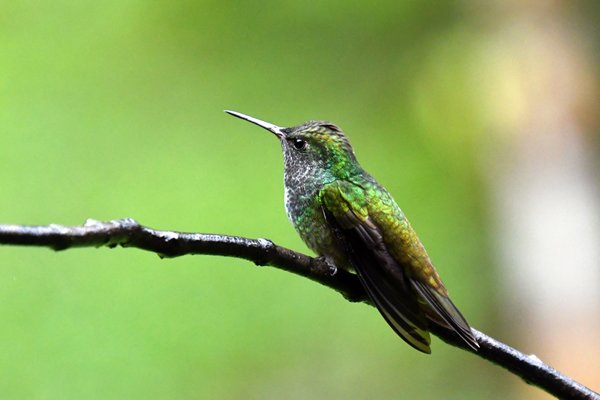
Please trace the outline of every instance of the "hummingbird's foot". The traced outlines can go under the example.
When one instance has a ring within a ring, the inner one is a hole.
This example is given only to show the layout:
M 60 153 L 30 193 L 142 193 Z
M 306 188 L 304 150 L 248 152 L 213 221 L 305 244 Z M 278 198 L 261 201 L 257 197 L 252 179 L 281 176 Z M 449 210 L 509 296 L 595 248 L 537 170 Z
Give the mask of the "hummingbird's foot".
M 334 276 L 337 274 L 338 270 L 334 263 L 333 263 L 331 259 L 326 256 L 321 256 L 317 258 L 318 261 L 323 263 L 327 265 L 328 269 L 329 269 L 328 272 L 330 276 Z

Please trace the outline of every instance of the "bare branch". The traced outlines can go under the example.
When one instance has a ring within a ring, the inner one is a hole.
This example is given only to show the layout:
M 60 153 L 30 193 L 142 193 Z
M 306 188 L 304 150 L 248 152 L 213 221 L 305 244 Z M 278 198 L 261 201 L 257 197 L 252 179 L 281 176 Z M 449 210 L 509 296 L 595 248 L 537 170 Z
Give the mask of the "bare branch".
M 143 226 L 132 219 L 122 219 L 105 222 L 89 220 L 82 226 L 62 226 L 58 225 L 38 226 L 0 225 L 0 244 L 11 245 L 42 246 L 57 250 L 63 250 L 75 247 L 133 247 L 157 253 L 162 257 L 174 257 L 191 254 L 218 255 L 246 259 L 258 265 L 267 265 L 303 276 L 337 291 L 350 301 L 370 303 L 365 291 L 355 275 L 343 270 L 337 270 L 320 258 L 313 258 L 276 245 L 268 239 L 251 239 L 233 236 L 195 233 L 185 233 L 155 230 Z M 532 355 L 528 356 L 474 329 L 473 330 L 481 348 L 476 352 L 464 346 L 452 333 L 442 328 L 431 326 L 432 332 L 449 344 L 462 348 L 499 365 L 523 379 L 528 383 L 539 387 L 551 394 L 562 399 L 587 399 L 600 400 L 599 394 L 560 373 Z

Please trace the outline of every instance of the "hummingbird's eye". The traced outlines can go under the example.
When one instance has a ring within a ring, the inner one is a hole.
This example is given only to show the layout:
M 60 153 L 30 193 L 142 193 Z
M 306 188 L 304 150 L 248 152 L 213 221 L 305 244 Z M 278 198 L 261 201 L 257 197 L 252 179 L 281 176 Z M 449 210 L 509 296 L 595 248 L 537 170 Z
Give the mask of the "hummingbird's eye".
M 293 145 L 295 149 L 300 150 L 306 149 L 307 143 L 305 140 L 298 138 L 296 138 L 292 140 L 292 145 Z

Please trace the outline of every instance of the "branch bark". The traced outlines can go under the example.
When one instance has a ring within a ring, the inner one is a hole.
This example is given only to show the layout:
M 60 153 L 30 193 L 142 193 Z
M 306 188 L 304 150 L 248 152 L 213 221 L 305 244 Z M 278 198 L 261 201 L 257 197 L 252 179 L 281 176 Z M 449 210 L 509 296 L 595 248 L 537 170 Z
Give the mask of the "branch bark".
M 270 266 L 290 272 L 312 280 L 337 291 L 350 301 L 371 304 L 369 299 L 358 279 L 354 274 L 341 270 L 337 270 L 320 258 L 314 258 L 277 245 L 266 239 L 251 239 L 233 236 L 195 233 L 186 233 L 155 230 L 141 225 L 132 219 L 122 219 L 106 222 L 89 220 L 82 226 L 64 226 L 58 225 L 38 226 L 0 225 L 0 244 L 49 247 L 54 250 L 63 250 L 75 247 L 132 247 L 157 253 L 160 257 L 174 257 L 191 254 L 217 255 L 241 258 L 262 266 Z M 511 347 L 477 330 L 472 329 L 481 347 L 477 353 L 466 347 L 449 332 L 441 328 L 432 327 L 432 332 L 446 342 L 490 361 L 506 369 L 531 384 L 536 386 L 561 399 L 587 399 L 600 400 L 599 394 L 566 376 L 547 365 L 534 355 L 526 355 Z

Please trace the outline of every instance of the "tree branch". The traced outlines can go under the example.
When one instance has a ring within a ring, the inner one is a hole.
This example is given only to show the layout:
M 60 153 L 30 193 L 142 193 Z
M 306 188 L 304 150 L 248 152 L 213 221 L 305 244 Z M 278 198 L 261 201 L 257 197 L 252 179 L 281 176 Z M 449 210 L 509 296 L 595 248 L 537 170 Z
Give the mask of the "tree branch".
M 87 220 L 85 225 L 68 227 L 59 225 L 37 226 L 0 225 L 0 244 L 50 247 L 55 250 L 63 250 L 75 247 L 113 247 L 117 246 L 132 247 L 154 252 L 163 257 L 174 257 L 191 254 L 218 255 L 246 259 L 258 265 L 269 265 L 308 278 L 339 292 L 349 301 L 371 303 L 358 279 L 354 274 L 341 270 L 337 270 L 322 259 L 310 257 L 279 246 L 266 239 L 251 239 L 233 236 L 193 233 L 185 233 L 155 230 L 143 226 L 132 219 L 123 219 L 106 222 Z M 480 345 L 479 351 L 475 352 L 464 346 L 452 333 L 442 328 L 431 326 L 432 332 L 449 344 L 462 348 L 501 366 L 531 384 L 539 387 L 551 394 L 562 399 L 589 399 L 600 400 L 599 394 L 571 379 L 545 364 L 534 355 L 526 355 L 474 329 L 472 329 Z

